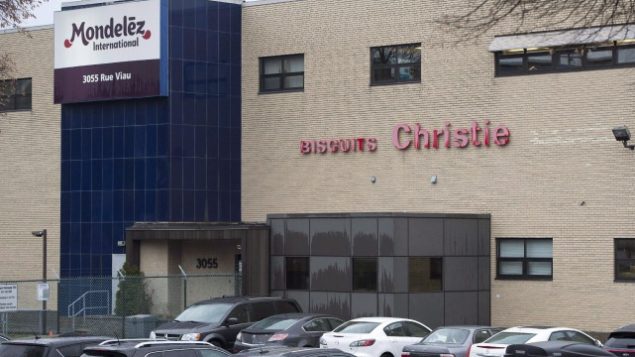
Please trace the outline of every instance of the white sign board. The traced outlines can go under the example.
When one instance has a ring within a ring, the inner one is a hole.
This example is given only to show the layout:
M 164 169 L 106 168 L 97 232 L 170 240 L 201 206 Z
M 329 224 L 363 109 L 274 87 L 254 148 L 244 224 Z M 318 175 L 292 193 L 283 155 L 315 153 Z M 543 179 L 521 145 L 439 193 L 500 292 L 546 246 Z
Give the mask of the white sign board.
M 4 312 L 17 311 L 18 309 L 18 289 L 17 285 L 0 284 L 0 312 Z
M 111 5 L 61 11 L 56 12 L 54 18 L 54 27 L 55 69 L 112 63 L 138 61 L 157 59 L 161 58 L 161 0 L 147 0 L 128 2 Z
M 37 286 L 37 300 L 40 301 L 47 301 L 49 300 L 50 292 L 50 288 L 48 283 L 38 283 Z

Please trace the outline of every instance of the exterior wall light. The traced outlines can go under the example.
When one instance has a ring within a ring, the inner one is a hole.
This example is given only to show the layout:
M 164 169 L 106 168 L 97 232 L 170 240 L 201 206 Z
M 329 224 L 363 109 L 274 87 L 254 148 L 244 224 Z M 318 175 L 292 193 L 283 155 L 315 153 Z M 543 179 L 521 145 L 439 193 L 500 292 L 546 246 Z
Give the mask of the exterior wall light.
M 631 144 L 631 145 L 627 144 L 627 143 L 631 138 L 629 129 L 625 126 L 619 126 L 621 127 L 616 127 L 612 129 L 612 131 L 616 140 L 622 142 L 625 148 L 628 148 L 632 150 L 635 150 L 635 145 Z
M 371 176 L 370 178 L 370 182 L 374 184 L 376 182 L 377 178 L 375 176 Z
M 431 178 L 431 180 L 430 180 L 432 184 L 436 184 L 437 182 L 437 175 L 432 175 Z

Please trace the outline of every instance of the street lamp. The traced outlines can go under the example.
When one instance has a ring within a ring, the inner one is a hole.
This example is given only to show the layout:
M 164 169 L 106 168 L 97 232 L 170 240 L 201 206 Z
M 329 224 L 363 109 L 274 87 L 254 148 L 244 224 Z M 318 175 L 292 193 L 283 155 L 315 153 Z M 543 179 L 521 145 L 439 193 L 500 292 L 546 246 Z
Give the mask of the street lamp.
M 33 231 L 31 232 L 33 236 L 42 238 L 43 246 L 43 256 L 42 254 L 43 260 L 42 273 L 43 283 L 47 283 L 47 231 L 48 230 L 44 229 L 39 231 Z M 46 299 L 42 299 L 41 325 L 41 333 L 46 335 L 46 315 L 47 303 Z

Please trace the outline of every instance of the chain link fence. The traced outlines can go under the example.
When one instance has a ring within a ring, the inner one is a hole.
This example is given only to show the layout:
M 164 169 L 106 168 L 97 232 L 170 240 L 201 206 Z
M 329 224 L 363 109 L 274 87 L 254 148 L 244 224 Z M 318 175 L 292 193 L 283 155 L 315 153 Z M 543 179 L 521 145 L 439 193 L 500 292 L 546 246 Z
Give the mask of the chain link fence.
M 41 298 L 46 294 L 47 286 L 38 280 L 0 282 L 0 334 L 15 338 L 27 336 L 50 334 L 86 334 L 112 336 L 122 338 L 141 338 L 148 337 L 150 331 L 160 324 L 173 319 L 186 307 L 198 301 L 221 296 L 241 296 L 241 276 L 236 274 L 217 274 L 213 275 L 150 276 L 146 277 L 135 276 L 66 278 L 47 281 L 49 294 L 45 310 Z

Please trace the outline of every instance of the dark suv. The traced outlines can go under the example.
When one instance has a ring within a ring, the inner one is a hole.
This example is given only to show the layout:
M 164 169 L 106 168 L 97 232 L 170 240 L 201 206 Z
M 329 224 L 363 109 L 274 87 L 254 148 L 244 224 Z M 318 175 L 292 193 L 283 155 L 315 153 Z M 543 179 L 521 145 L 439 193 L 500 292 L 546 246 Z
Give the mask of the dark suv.
M 607 340 L 604 345 L 607 350 L 620 357 L 635 357 L 635 324 L 631 324 L 622 327 L 610 333 Z
M 131 339 L 127 340 L 111 340 L 105 341 L 99 345 L 84 349 L 84 353 L 80 357 L 228 357 L 229 353 L 222 349 L 205 342 L 187 341 L 173 341 L 141 339 Z
M 169 340 L 205 341 L 228 350 L 232 348 L 238 333 L 255 322 L 276 314 L 302 312 L 296 300 L 276 297 L 223 297 L 199 302 L 187 308 L 173 321 L 161 325 L 150 334 L 150 338 L 163 338 Z
M 88 346 L 96 345 L 104 341 L 110 339 L 108 337 L 84 336 L 78 336 L 74 337 L 53 337 L 26 339 L 12 340 L 0 343 L 0 356 L 15 357 L 77 357 L 81 355 L 83 349 Z

